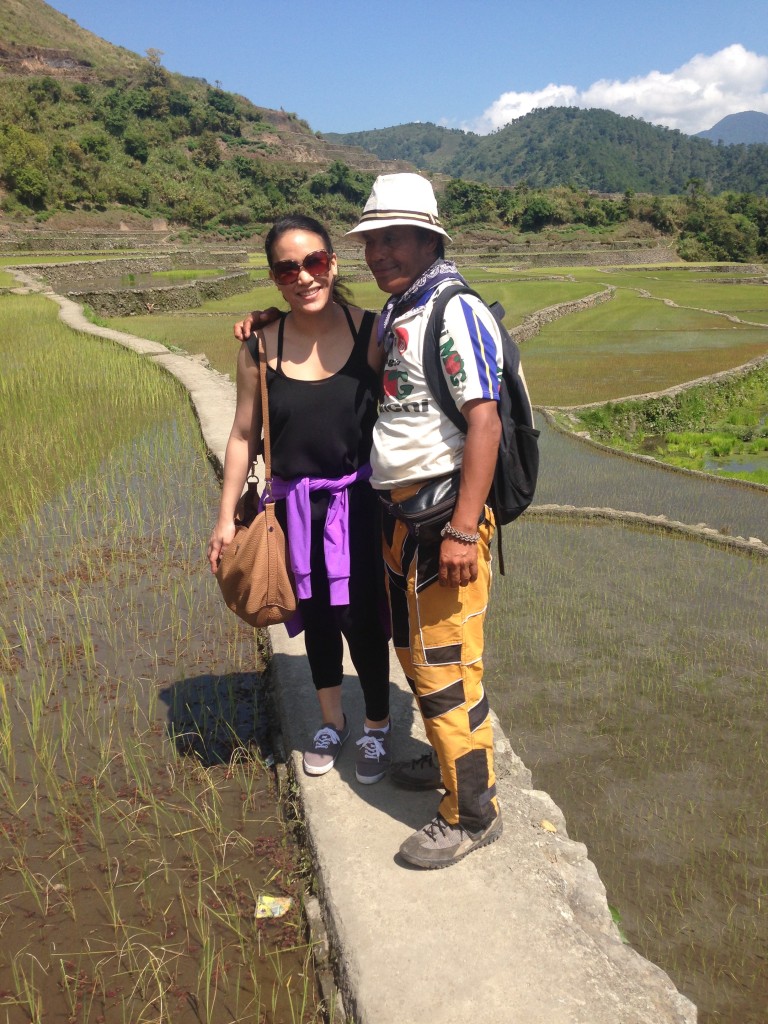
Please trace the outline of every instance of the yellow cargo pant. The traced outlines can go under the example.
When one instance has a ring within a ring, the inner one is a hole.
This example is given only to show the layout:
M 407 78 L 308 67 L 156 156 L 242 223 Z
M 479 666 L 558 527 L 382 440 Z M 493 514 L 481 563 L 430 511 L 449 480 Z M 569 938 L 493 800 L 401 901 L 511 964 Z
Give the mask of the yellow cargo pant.
M 458 588 L 441 587 L 438 582 L 440 540 L 439 527 L 422 530 L 416 537 L 404 523 L 383 512 L 383 547 L 394 647 L 406 678 L 417 700 L 429 741 L 436 751 L 446 792 L 438 809 L 448 824 L 460 824 L 471 832 L 485 827 L 498 813 L 493 758 L 493 740 L 488 701 L 483 686 L 483 629 L 491 582 L 490 542 L 494 531 L 492 511 L 486 508 L 486 519 L 479 527 L 477 582 Z

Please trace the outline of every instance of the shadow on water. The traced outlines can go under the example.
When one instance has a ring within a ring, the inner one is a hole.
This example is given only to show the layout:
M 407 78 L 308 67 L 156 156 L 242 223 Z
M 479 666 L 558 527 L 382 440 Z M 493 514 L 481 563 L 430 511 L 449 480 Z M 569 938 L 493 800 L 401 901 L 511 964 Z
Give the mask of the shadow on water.
M 274 763 L 270 724 L 264 690 L 264 678 L 255 672 L 219 675 L 209 674 L 182 679 L 159 691 L 159 699 L 168 706 L 168 734 L 180 756 L 194 756 L 206 767 L 229 763 L 235 752 L 244 748 L 255 752 L 261 761 L 268 766 Z

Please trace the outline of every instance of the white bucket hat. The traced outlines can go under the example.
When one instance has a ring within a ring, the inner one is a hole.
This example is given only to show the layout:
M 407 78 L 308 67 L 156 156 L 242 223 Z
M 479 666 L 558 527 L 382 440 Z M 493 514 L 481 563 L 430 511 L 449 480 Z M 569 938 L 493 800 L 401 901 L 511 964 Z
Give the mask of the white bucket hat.
M 418 226 L 441 235 L 451 241 L 450 237 L 440 224 L 436 199 L 431 183 L 416 173 L 405 172 L 378 176 L 375 181 L 359 223 L 345 235 L 397 226 Z

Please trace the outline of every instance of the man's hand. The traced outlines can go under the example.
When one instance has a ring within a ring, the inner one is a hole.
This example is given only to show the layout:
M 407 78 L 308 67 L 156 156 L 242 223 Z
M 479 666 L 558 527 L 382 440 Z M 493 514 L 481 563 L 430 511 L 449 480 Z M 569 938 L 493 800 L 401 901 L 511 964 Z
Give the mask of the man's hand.
M 445 537 L 441 543 L 438 580 L 440 586 L 454 588 L 465 586 L 477 580 L 478 572 L 478 552 L 476 543 L 465 543 L 449 537 Z
M 275 307 L 270 307 L 265 310 L 256 310 L 251 312 L 241 321 L 234 325 L 234 336 L 238 341 L 243 342 L 247 340 L 251 335 L 251 333 L 273 322 L 279 318 L 281 312 Z

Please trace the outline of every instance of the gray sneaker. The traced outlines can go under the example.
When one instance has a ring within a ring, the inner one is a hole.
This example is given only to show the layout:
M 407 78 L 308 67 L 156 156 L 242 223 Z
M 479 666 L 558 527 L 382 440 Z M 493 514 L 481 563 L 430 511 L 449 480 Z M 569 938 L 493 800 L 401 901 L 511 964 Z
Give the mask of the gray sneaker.
M 475 832 L 469 832 L 460 825 L 450 825 L 439 814 L 427 825 L 410 836 L 400 847 L 400 855 L 411 864 L 424 868 L 443 868 L 459 861 L 469 853 L 493 842 L 501 836 L 503 829 L 501 811 L 484 829 Z
M 303 753 L 303 765 L 305 773 L 311 776 L 321 776 L 331 770 L 341 750 L 343 744 L 349 736 L 349 729 L 345 715 L 343 728 L 339 730 L 331 724 L 324 724 L 314 737 L 311 748 Z
M 430 790 L 443 787 L 439 763 L 435 751 L 431 751 L 408 761 L 396 762 L 392 767 L 390 778 L 395 785 L 402 788 L 412 790 Z
M 362 784 L 372 784 L 381 780 L 390 766 L 391 760 L 391 728 L 385 732 L 378 730 L 371 730 L 363 735 L 357 742 L 358 749 L 356 759 L 356 779 Z

